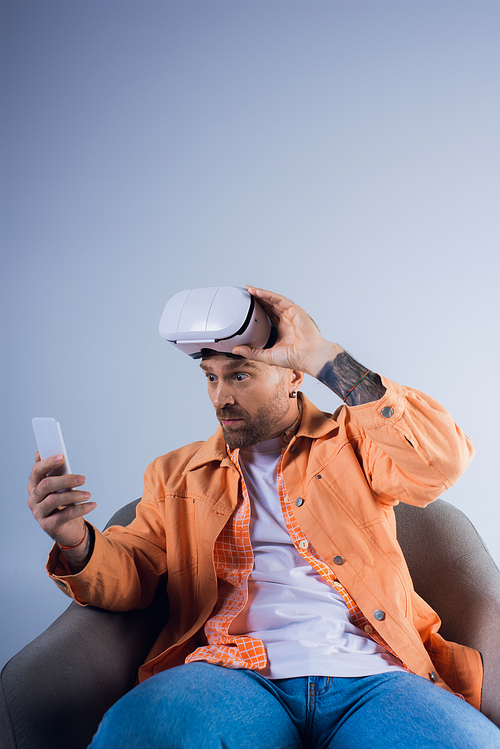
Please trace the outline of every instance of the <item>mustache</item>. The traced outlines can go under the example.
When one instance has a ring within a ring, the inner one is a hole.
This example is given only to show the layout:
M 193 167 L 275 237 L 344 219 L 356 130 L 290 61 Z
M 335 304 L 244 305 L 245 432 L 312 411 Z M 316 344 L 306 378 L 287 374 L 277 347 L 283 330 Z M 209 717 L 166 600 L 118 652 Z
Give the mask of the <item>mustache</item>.
M 230 406 L 226 406 L 216 410 L 216 415 L 218 419 L 233 419 L 242 418 L 245 416 L 245 412 L 237 408 Z

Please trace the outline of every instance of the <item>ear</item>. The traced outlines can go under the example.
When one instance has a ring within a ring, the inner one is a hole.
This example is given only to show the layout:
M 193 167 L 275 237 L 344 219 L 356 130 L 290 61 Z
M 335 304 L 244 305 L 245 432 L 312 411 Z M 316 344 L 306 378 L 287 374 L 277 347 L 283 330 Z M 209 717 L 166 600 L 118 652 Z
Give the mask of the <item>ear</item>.
M 304 378 L 304 373 L 298 370 L 290 370 L 290 384 L 292 390 L 299 390 Z

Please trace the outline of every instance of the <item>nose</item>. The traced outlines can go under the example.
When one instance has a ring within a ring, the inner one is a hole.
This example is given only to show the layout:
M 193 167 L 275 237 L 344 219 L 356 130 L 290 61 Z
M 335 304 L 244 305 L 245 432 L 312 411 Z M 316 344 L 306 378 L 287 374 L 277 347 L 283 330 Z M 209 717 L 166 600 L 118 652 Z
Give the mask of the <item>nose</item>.
M 233 396 L 228 387 L 222 382 L 217 389 L 214 397 L 213 398 L 213 405 L 217 408 L 221 408 L 227 405 L 234 405 L 235 401 Z

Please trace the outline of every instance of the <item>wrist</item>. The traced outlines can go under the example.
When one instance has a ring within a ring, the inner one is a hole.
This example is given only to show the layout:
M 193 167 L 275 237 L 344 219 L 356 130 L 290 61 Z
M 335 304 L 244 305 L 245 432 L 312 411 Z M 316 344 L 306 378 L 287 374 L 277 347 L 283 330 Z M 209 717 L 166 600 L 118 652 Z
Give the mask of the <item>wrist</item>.
M 334 358 L 326 362 L 322 369 L 316 377 L 340 397 L 349 407 L 379 400 L 385 393 L 386 389 L 381 380 L 380 376 L 358 362 L 346 351 L 342 350 Z
M 90 558 L 93 545 L 89 527 L 85 522 L 85 534 L 82 540 L 78 545 L 70 547 L 64 546 L 58 543 L 58 545 L 67 561 L 73 573 L 80 571 L 86 564 Z
M 324 369 L 326 364 L 333 362 L 338 355 L 345 350 L 337 344 L 327 341 L 323 339 L 322 343 L 316 347 L 308 362 L 308 366 L 304 371 L 308 374 L 317 379 L 319 379 L 319 375 Z
M 78 549 L 78 548 L 84 544 L 87 538 L 88 532 L 88 527 L 86 523 L 84 523 L 84 533 L 83 537 L 81 541 L 75 545 L 68 546 L 64 545 L 59 542 L 56 542 L 62 551 L 70 551 Z

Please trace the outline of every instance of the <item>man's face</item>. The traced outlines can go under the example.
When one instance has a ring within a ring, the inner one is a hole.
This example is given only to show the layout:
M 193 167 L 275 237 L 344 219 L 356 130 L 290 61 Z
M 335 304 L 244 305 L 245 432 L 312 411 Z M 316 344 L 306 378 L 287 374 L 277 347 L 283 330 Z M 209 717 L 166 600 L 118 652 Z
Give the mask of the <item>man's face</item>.
M 290 399 L 292 371 L 245 359 L 229 358 L 223 355 L 215 355 L 203 360 L 200 366 L 206 375 L 209 395 L 222 428 L 225 440 L 231 448 L 245 448 L 263 440 L 278 436 L 293 423 L 297 414 L 297 401 Z

